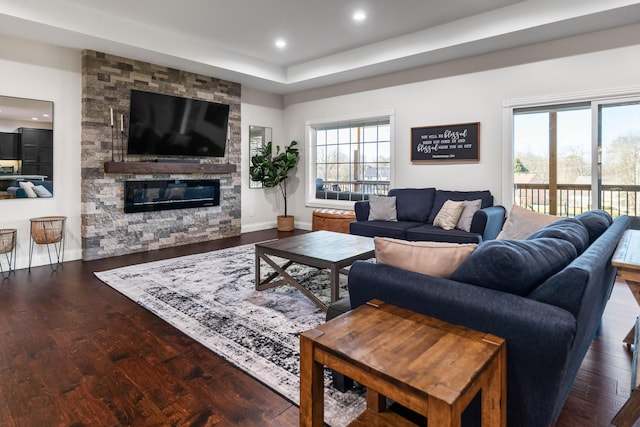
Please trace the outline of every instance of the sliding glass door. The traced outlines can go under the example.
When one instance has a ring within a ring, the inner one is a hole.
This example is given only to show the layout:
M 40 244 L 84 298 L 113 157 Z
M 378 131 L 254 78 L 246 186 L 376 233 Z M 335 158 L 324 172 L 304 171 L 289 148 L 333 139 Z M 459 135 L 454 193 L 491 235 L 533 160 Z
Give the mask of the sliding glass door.
M 597 208 L 605 209 L 615 217 L 622 214 L 635 215 L 640 214 L 640 114 L 640 100 L 630 102 L 598 101 L 513 109 L 513 167 L 514 203 L 538 212 L 563 216 L 575 216 L 587 210 Z
M 616 103 L 599 105 L 599 147 L 602 157 L 601 174 L 599 183 L 601 198 L 601 207 L 610 212 L 613 216 L 624 215 L 638 216 L 640 212 L 640 144 L 640 101 L 631 103 Z

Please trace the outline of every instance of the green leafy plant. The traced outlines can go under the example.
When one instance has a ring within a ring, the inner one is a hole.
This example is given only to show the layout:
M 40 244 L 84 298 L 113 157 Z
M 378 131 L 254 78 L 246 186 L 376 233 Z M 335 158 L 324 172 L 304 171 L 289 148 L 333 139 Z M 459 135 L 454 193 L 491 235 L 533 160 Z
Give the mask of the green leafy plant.
M 276 146 L 276 155 L 273 157 L 273 149 L 271 140 L 258 153 L 251 158 L 250 177 L 252 181 L 261 182 L 264 187 L 270 188 L 279 186 L 282 195 L 284 200 L 284 217 L 288 216 L 287 211 L 287 191 L 286 182 L 289 171 L 297 165 L 299 153 L 295 147 L 298 143 L 294 140 L 281 152 L 280 147 Z

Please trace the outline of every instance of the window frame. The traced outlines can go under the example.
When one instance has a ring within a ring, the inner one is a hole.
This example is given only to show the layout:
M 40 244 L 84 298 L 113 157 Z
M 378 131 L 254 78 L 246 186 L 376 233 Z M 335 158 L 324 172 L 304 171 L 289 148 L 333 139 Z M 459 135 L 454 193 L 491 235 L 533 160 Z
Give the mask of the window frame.
M 540 109 L 567 104 L 574 104 L 587 103 L 591 105 L 592 121 L 592 205 L 596 207 L 601 205 L 600 194 L 601 187 L 599 170 L 602 161 L 599 144 L 600 133 L 599 128 L 599 106 L 636 101 L 640 99 L 640 86 L 630 87 L 570 94 L 564 94 L 534 98 L 528 98 L 508 100 L 503 101 L 502 120 L 503 124 L 502 135 L 502 204 L 511 207 L 514 203 L 514 181 L 513 166 L 515 157 L 513 143 L 514 139 L 514 113 L 519 110 L 532 109 Z
M 305 196 L 305 207 L 323 208 L 353 209 L 355 201 L 336 200 L 328 199 L 320 199 L 316 198 L 315 184 L 316 180 L 316 168 L 317 154 L 315 136 L 316 129 L 328 127 L 361 124 L 362 122 L 389 121 L 390 145 L 390 187 L 394 181 L 394 167 L 395 113 L 392 109 L 384 111 L 373 112 L 311 120 L 305 122 L 305 143 L 306 163 Z

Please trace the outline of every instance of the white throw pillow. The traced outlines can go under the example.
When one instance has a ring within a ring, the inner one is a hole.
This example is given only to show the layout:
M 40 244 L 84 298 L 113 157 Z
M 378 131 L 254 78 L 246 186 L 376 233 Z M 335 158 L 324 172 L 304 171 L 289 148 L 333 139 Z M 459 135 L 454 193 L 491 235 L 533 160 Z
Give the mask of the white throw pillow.
M 444 229 L 445 230 L 453 230 L 457 224 L 461 214 L 464 207 L 464 202 L 458 201 L 447 200 L 442 207 L 436 216 L 434 220 L 433 225 Z
M 392 196 L 388 197 L 384 196 L 369 196 L 369 207 L 370 207 L 368 219 L 370 221 L 377 220 L 397 222 L 396 201 L 396 197 Z
M 19 185 L 25 192 L 28 198 L 36 198 L 38 197 L 36 193 L 33 188 L 34 186 L 33 182 L 27 181 L 21 181 L 20 180 Z
M 529 235 L 545 226 L 554 222 L 562 218 L 556 216 L 537 213 L 521 207 L 517 205 L 513 205 L 506 221 L 500 233 L 498 234 L 497 239 L 508 239 L 521 240 L 526 239 Z
M 464 231 L 469 232 L 470 230 L 472 221 L 475 214 L 481 208 L 482 200 L 480 199 L 470 201 L 464 201 L 464 205 L 463 210 L 457 223 L 456 228 Z
M 472 243 L 462 244 L 443 242 L 414 242 L 390 238 L 374 237 L 376 263 L 391 265 L 395 267 L 436 277 L 447 277 L 454 272 L 463 261 L 477 248 L 477 244 Z

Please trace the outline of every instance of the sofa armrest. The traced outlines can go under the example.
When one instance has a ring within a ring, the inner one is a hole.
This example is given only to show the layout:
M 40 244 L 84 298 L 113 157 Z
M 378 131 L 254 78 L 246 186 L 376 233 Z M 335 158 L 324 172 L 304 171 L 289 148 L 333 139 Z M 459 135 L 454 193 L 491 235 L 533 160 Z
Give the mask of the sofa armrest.
M 495 239 L 500 232 L 504 223 L 506 216 L 506 210 L 503 206 L 498 205 L 478 210 L 474 215 L 471 225 L 470 232 L 482 235 L 483 241 Z
M 368 200 L 363 200 L 361 201 L 357 201 L 354 205 L 354 209 L 357 221 L 368 221 L 370 207 L 369 202 Z
M 505 339 L 507 343 L 508 402 L 515 402 L 508 406 L 508 425 L 529 426 L 550 425 L 556 401 L 563 398 L 560 393 L 576 331 L 576 319 L 566 310 L 516 295 L 454 281 L 402 270 L 391 266 L 359 261 L 351 267 L 348 280 L 348 286 L 352 307 L 355 308 L 372 299 L 377 299 L 449 322 L 496 335 Z
M 15 186 L 11 186 L 7 188 L 7 192 L 12 195 L 16 198 L 27 198 L 26 192 L 20 187 Z

